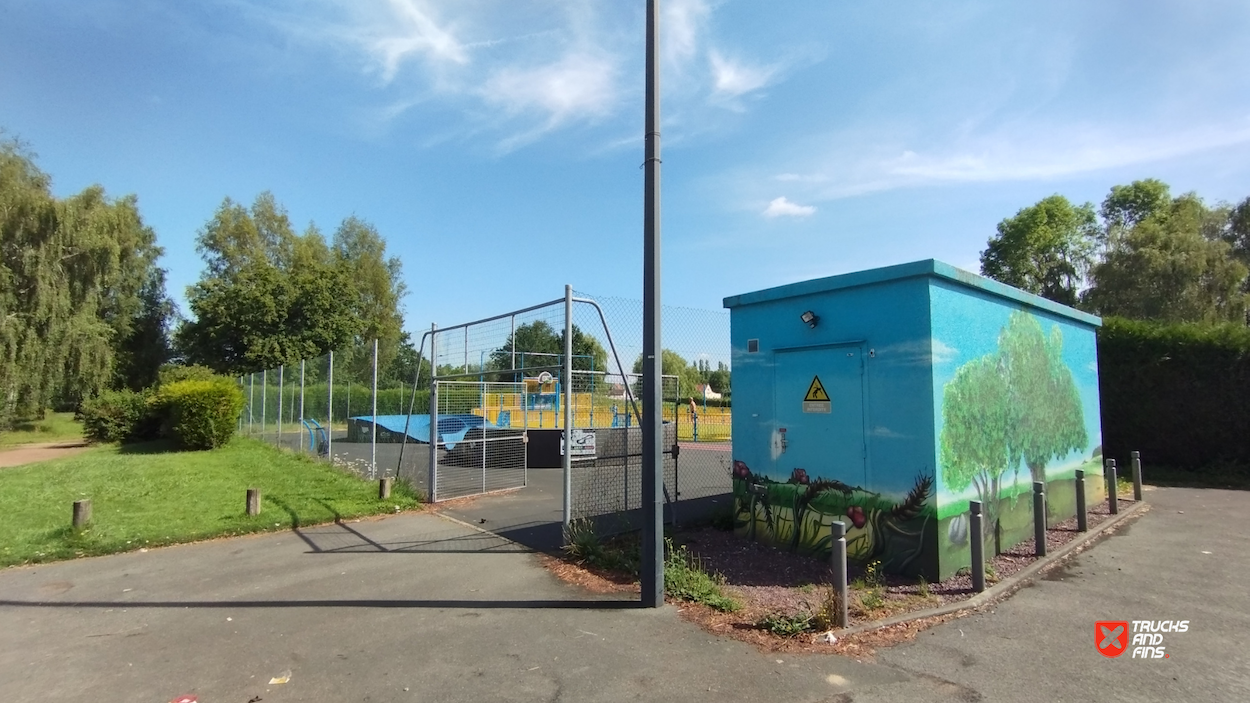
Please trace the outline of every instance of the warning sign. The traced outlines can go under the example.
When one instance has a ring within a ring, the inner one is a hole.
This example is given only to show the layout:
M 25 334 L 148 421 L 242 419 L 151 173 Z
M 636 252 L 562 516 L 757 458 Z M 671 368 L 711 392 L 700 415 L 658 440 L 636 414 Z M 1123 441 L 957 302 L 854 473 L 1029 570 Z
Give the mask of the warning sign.
M 831 413 L 831 402 L 830 398 L 818 376 L 814 376 L 812 381 L 803 400 L 803 413 Z

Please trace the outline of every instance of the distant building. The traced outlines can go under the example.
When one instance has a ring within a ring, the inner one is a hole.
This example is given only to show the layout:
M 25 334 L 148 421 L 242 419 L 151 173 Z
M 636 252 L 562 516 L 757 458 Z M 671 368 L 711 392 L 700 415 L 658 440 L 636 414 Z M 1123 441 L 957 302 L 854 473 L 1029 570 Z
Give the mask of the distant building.
M 708 384 L 698 384 L 695 388 L 696 394 L 706 400 L 719 400 L 722 398 L 722 394 L 713 391 Z

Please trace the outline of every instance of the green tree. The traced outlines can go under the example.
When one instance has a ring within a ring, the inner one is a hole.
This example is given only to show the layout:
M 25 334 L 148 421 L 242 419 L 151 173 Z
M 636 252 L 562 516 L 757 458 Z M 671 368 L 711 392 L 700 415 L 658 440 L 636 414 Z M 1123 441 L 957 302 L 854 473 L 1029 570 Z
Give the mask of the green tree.
M 1167 211 L 1171 205 L 1170 187 L 1158 179 L 1145 179 L 1132 182 L 1128 186 L 1121 185 L 1113 186 L 1101 206 L 1100 213 L 1105 225 L 1101 238 L 1104 246 L 1113 247 L 1119 243 L 1123 235 L 1148 218 Z
M 557 332 L 545 321 L 539 320 L 518 326 L 508 337 L 503 345 L 491 353 L 489 368 L 497 371 L 518 368 L 530 368 L 548 366 L 559 366 L 564 352 L 564 330 Z M 607 370 L 607 353 L 595 337 L 584 332 L 574 323 L 572 330 L 573 367 L 575 371 L 591 371 L 602 372 Z
M 981 271 L 985 276 L 1066 305 L 1075 305 L 1086 276 L 1093 262 L 1093 255 L 1099 231 L 1092 204 L 1074 206 L 1062 195 L 1052 195 L 1000 222 L 997 227 L 997 234 L 989 239 L 987 247 L 981 254 Z
M 36 167 L 29 151 L 14 140 L 0 140 L 0 427 L 6 426 L 16 415 L 39 415 L 51 404 L 70 408 L 114 382 L 117 359 L 125 354 L 124 345 L 133 340 L 135 326 L 145 314 L 144 290 L 159 270 L 155 264 L 162 251 L 155 245 L 155 233 L 143 223 L 134 195 L 110 200 L 101 186 L 91 186 L 76 195 L 58 201 L 50 192 L 50 178 Z
M 695 389 L 702 381 L 697 367 L 688 363 L 679 353 L 669 349 L 662 349 L 662 355 L 661 372 L 663 376 L 675 377 L 677 382 L 676 388 L 671 387 L 671 382 L 665 380 L 663 393 L 665 400 L 671 399 L 674 392 L 679 400 L 696 396 Z M 633 368 L 633 374 L 641 374 L 643 369 L 641 354 L 635 361 Z M 635 383 L 635 392 L 641 394 L 641 379 Z
M 399 260 L 386 254 L 384 241 L 374 227 L 354 216 L 343 221 L 329 245 L 316 225 L 310 225 L 301 236 L 296 234 L 285 211 L 269 193 L 262 193 L 248 209 L 227 198 L 197 236 L 197 249 L 207 265 L 202 278 L 187 291 L 192 318 L 177 331 L 177 346 L 187 360 L 229 374 L 249 372 L 335 352 L 336 379 L 362 381 L 371 380 L 373 363 L 372 342 L 378 340 L 378 367 L 384 374 L 398 354 L 402 331 L 402 300 L 404 293 Z
M 1247 268 L 1233 256 L 1233 245 L 1227 239 L 1229 210 L 1221 208 L 1209 209 L 1195 195 L 1187 194 L 1173 200 L 1166 209 L 1154 211 L 1114 238 L 1103 259 L 1093 270 L 1093 285 L 1084 295 L 1084 305 L 1100 314 L 1173 322 L 1244 321 L 1247 304 L 1245 289 Z

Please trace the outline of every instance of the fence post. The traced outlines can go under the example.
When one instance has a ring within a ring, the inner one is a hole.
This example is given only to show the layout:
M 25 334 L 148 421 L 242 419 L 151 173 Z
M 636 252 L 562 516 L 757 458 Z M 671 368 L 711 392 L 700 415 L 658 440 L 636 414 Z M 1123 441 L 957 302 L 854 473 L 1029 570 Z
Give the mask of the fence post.
M 284 365 L 279 365 L 279 391 L 277 407 L 276 430 L 276 437 L 275 446 L 281 446 L 282 434 L 282 416 L 284 392 L 284 388 L 283 384 L 284 378 Z
M 264 438 L 267 416 L 267 369 L 262 371 L 262 412 L 261 435 L 262 442 Z
M 379 485 L 379 499 L 385 500 L 390 498 L 392 489 L 392 478 L 388 477 L 380 478 Z
M 1106 459 L 1106 470 L 1107 491 L 1109 511 L 1112 515 L 1118 514 L 1118 486 L 1116 462 L 1114 459 Z
M 248 412 L 248 432 L 249 436 L 254 436 L 254 372 L 251 373 L 249 373 L 249 389 Z
M 1047 552 L 1046 535 L 1046 508 L 1045 485 L 1044 481 L 1034 481 L 1033 486 L 1033 503 L 1035 547 L 1035 557 L 1045 557 Z
M 371 453 L 370 474 L 370 479 L 377 478 L 376 463 L 376 458 L 377 430 L 376 426 L 377 416 L 377 397 L 378 389 L 377 385 L 378 377 L 378 340 L 376 337 L 373 344 L 372 375 Z
M 837 611 L 835 615 L 836 625 L 843 628 L 848 627 L 848 604 L 846 534 L 845 523 L 841 521 L 833 521 L 831 525 L 832 537 L 832 545 L 831 564 L 833 584 L 837 599 Z
M 298 438 L 299 443 L 298 446 L 300 452 L 303 453 L 303 435 L 304 437 L 303 425 L 305 409 L 304 399 L 305 389 L 305 360 L 301 359 L 300 364 L 300 384 L 299 407 L 299 420 L 300 424 L 297 428 Z
M 1077 469 L 1075 479 L 1075 492 L 1076 502 L 1077 524 L 1078 531 L 1083 532 L 1088 531 L 1088 522 L 1085 487 L 1085 473 L 1082 469 Z
M 971 574 L 973 589 L 976 593 L 984 592 L 985 584 L 984 535 L 982 505 L 981 501 L 969 501 L 969 532 L 971 552 Z
M 330 351 L 328 362 L 328 401 L 326 428 L 327 450 L 327 459 L 333 465 L 332 441 L 333 429 L 333 380 L 334 358 L 333 351 Z
M 73 502 L 72 513 L 72 526 L 76 529 L 81 529 L 87 526 L 91 519 L 91 499 L 81 499 Z
M 572 286 L 566 283 L 564 302 L 564 323 L 563 378 L 564 384 L 563 431 L 564 435 L 562 464 L 563 472 L 563 522 L 566 544 L 568 539 L 572 513 L 571 494 L 573 409 L 572 346 Z
M 1143 498 L 1142 475 L 1142 470 L 1139 451 L 1131 451 L 1131 465 L 1133 484 L 1134 500 L 1140 502 Z
M 437 325 L 432 322 L 430 335 L 431 343 L 431 353 L 430 357 L 431 371 L 430 401 L 429 415 L 430 421 L 428 483 L 430 503 L 438 502 L 437 486 L 438 394 L 438 382 L 434 378 L 437 374 Z
M 248 488 L 246 494 L 246 514 L 249 516 L 257 516 L 260 512 L 260 505 L 261 493 L 259 488 Z

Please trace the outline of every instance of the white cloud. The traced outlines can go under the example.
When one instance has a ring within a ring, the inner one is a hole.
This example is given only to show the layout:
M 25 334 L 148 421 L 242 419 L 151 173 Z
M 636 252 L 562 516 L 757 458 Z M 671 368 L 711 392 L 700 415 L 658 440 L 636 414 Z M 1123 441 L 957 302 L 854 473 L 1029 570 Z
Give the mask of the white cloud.
M 600 116 L 610 111 L 616 100 L 616 65 L 611 58 L 602 55 L 574 52 L 552 63 L 531 68 L 504 67 L 489 78 L 481 91 L 482 97 L 487 101 L 501 106 L 510 113 L 536 110 L 547 114 L 553 127 L 575 116 Z
M 692 57 L 697 51 L 705 25 L 711 13 L 711 9 L 705 0 L 671 0 L 664 5 L 662 23 L 662 47 L 666 58 L 671 64 L 678 65 Z
M 938 365 L 948 363 L 958 358 L 959 354 L 958 350 L 950 346 L 935 338 L 932 340 L 932 349 L 931 356 L 933 365 Z
M 726 57 L 716 50 L 712 50 L 707 53 L 712 74 L 714 95 L 723 98 L 735 98 L 760 89 L 767 85 L 776 73 L 776 68 L 752 66 Z
M 774 199 L 770 202 L 767 208 L 762 212 L 763 216 L 773 218 L 785 216 L 792 217 L 804 217 L 812 215 L 816 212 L 816 207 L 801 205 L 789 201 L 786 197 L 782 196 Z

